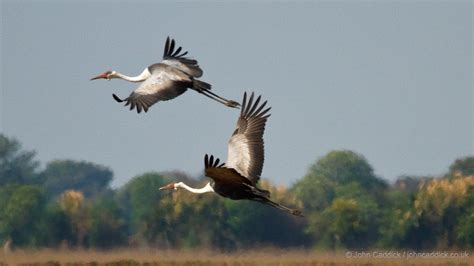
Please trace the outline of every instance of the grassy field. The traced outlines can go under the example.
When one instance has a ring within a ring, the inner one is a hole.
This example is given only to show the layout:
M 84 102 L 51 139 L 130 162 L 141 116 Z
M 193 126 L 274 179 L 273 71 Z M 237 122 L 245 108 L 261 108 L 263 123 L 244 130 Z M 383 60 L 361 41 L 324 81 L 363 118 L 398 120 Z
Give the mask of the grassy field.
M 228 253 L 222 253 L 205 250 L 184 251 L 147 249 L 148 250 L 133 250 L 125 249 L 121 250 L 106 251 L 68 250 L 48 250 L 30 251 L 18 250 L 1 255 L 0 265 L 329 265 L 333 266 L 340 265 L 467 265 L 474 265 L 473 252 L 467 253 L 457 252 L 452 255 L 461 255 L 465 257 L 449 258 L 443 258 L 438 254 L 429 258 L 407 258 L 408 254 L 401 258 L 395 258 L 394 254 L 385 254 L 392 258 L 380 258 L 383 254 L 370 252 L 345 254 L 345 252 L 337 253 L 329 253 L 302 251 L 293 251 L 269 249 L 254 251 L 239 251 Z

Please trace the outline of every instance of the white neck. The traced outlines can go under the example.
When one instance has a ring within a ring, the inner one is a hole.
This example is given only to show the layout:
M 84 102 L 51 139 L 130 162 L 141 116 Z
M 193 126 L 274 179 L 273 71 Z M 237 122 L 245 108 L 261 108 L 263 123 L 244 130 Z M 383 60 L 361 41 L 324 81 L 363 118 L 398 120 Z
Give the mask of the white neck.
M 133 77 L 130 77 L 115 71 L 111 74 L 111 78 L 118 78 L 126 80 L 132 82 L 140 82 L 146 80 L 151 74 L 148 70 L 148 68 L 145 68 L 141 74 L 137 76 Z
M 198 189 L 194 188 L 192 188 L 182 182 L 180 182 L 175 184 L 175 188 L 183 188 L 193 193 L 200 194 L 210 192 L 215 192 L 210 184 L 211 183 L 205 184 L 207 185 L 202 188 Z

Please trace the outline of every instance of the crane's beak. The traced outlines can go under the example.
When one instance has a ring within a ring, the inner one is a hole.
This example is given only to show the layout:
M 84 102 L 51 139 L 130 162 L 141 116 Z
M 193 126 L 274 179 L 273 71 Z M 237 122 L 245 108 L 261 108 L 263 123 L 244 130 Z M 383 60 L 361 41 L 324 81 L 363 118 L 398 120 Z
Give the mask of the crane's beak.
M 167 185 L 159 188 L 159 190 L 168 190 L 175 189 L 175 188 L 174 184 L 176 183 L 171 183 Z
M 97 76 L 90 79 L 90 80 L 103 79 L 110 79 L 108 78 L 109 74 L 110 73 L 106 72 L 104 73 L 103 73 Z

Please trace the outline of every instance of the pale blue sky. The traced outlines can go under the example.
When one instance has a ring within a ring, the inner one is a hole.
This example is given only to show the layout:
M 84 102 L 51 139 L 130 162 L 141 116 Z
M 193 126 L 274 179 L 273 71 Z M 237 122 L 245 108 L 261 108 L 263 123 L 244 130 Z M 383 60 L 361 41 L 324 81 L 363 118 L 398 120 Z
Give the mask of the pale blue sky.
M 111 93 L 126 97 L 137 85 L 118 80 L 90 82 L 89 78 L 106 70 L 113 69 L 129 75 L 139 74 L 145 67 L 160 60 L 165 39 L 169 34 L 199 62 L 204 71 L 202 80 L 212 83 L 216 93 L 240 101 L 244 90 L 260 92 L 273 108 L 265 133 L 266 159 L 262 176 L 280 184 L 292 184 L 302 176 L 316 159 L 335 149 L 349 149 L 364 155 L 380 176 L 390 181 L 403 174 L 427 175 L 443 173 L 456 158 L 473 154 L 472 3 L 468 1 L 375 2 L 369 1 L 284 3 L 216 2 L 76 2 L 62 3 L 58 1 L 31 2 L 1 1 L 1 74 L 0 131 L 20 140 L 26 149 L 35 149 L 42 162 L 63 158 L 91 161 L 111 167 L 115 173 L 114 185 L 121 185 L 135 175 L 148 171 L 182 170 L 192 175 L 202 174 L 204 154 L 209 152 L 225 160 L 227 152 L 227 141 L 234 127 L 239 111 L 225 107 L 191 91 L 172 101 L 155 104 L 147 114 L 137 115 L 113 101 Z

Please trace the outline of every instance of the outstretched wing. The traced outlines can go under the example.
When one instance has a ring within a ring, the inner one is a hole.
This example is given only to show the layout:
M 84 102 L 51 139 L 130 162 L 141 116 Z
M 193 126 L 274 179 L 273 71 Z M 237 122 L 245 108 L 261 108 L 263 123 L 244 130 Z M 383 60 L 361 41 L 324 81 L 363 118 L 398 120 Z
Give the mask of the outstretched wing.
M 247 102 L 247 94 L 244 93 L 240 116 L 237 122 L 237 126 L 228 143 L 228 157 L 225 165 L 227 167 L 235 169 L 238 173 L 247 178 L 255 185 L 258 181 L 262 171 L 264 160 L 264 146 L 263 135 L 267 119 L 271 114 L 267 114 L 271 107 L 264 109 L 267 102 L 266 101 L 259 105 L 262 96 L 259 96 L 254 103 L 254 93 L 252 93 L 249 100 Z
M 205 170 L 205 175 L 210 178 L 216 183 L 220 184 L 224 184 L 229 187 L 234 185 L 238 186 L 243 183 L 251 185 L 250 181 L 244 177 L 239 174 L 235 169 L 225 167 L 223 163 L 219 164 L 220 160 L 216 157 L 214 161 L 214 155 L 209 156 L 206 154 L 204 158 Z
M 178 47 L 175 51 L 175 43 L 174 39 L 170 39 L 169 36 L 166 41 L 164 49 L 163 60 L 161 63 L 168 65 L 180 70 L 193 77 L 197 78 L 201 77 L 203 73 L 202 69 L 198 66 L 198 61 L 184 56 L 189 52 L 186 51 L 181 53 L 182 47 Z
M 121 102 L 126 102 L 125 106 L 130 106 L 130 110 L 134 110 L 135 106 L 139 114 L 143 109 L 146 113 L 152 105 L 159 101 L 164 101 L 172 99 L 184 93 L 188 87 L 192 85 L 192 81 L 188 75 L 164 65 L 156 64 L 149 67 L 149 71 L 151 72 L 151 76 L 147 79 L 125 99 L 121 99 L 114 94 L 113 96 L 116 101 Z

